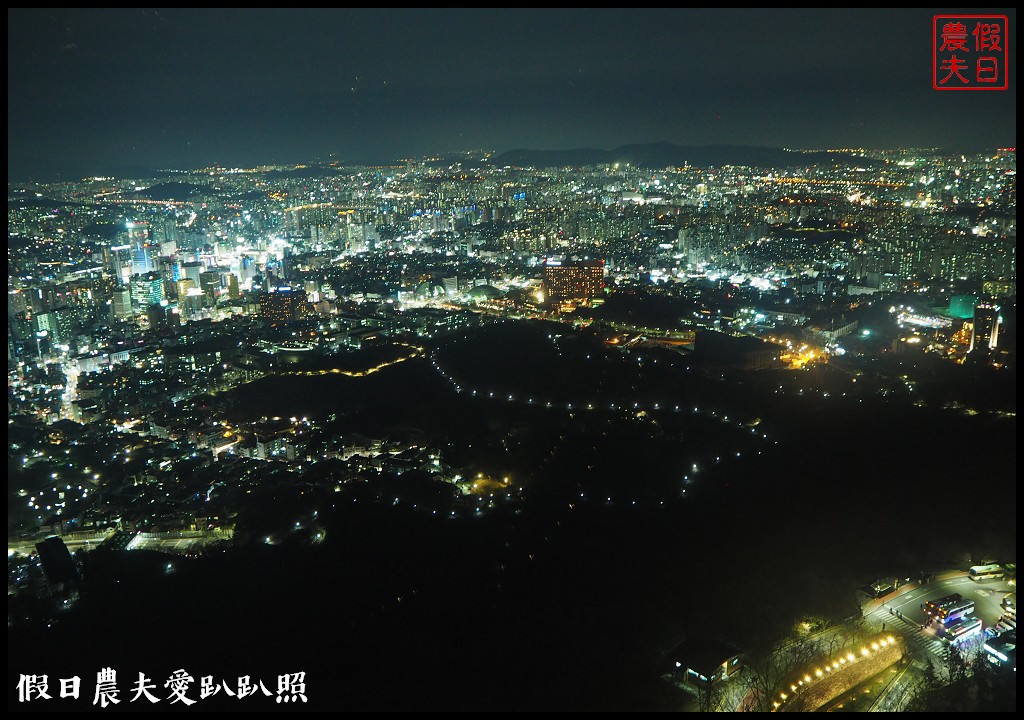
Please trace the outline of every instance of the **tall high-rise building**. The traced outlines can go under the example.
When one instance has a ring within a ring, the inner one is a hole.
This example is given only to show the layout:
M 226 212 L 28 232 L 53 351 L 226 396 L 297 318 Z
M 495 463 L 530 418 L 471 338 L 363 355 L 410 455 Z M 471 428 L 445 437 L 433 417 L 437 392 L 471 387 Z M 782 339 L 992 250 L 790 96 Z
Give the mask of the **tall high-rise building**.
M 161 221 L 157 221 L 152 228 L 151 242 L 159 248 L 159 254 L 165 257 L 174 255 L 177 251 L 177 243 L 178 233 L 177 228 L 173 222 L 165 219 Z
M 19 289 L 8 290 L 8 317 L 10 318 L 19 313 L 25 313 L 28 308 L 28 304 L 26 298 L 26 294 Z
M 191 278 L 182 278 L 175 283 L 176 295 L 180 298 L 185 297 L 190 289 L 196 288 L 196 284 Z
M 149 224 L 145 222 L 133 222 L 129 221 L 126 224 L 128 234 L 129 244 L 134 246 L 147 244 L 151 239 L 151 228 Z
M 974 321 L 969 352 L 994 350 L 997 346 L 1001 320 L 999 313 L 1001 308 L 993 304 L 984 302 L 977 305 L 974 310 Z
M 165 279 L 170 282 L 176 282 L 181 279 L 182 273 L 180 264 L 175 258 L 169 257 L 161 257 L 158 261 L 155 271 L 160 272 Z
M 123 286 L 115 289 L 112 295 L 111 302 L 111 313 L 114 320 L 123 320 L 132 316 L 131 295 L 129 286 Z
M 234 273 L 229 272 L 221 274 L 221 286 L 226 288 L 229 299 L 234 300 L 238 299 L 240 297 L 240 293 L 237 276 Z
M 126 224 L 128 235 L 128 244 L 131 249 L 132 274 L 134 275 L 152 272 L 156 270 L 156 258 L 158 254 L 158 248 L 151 243 L 151 229 L 148 223 L 130 222 Z
M 38 330 L 47 332 L 52 342 L 57 343 L 69 343 L 74 336 L 78 323 L 73 308 L 58 308 L 42 313 L 35 314 L 34 318 Z
M 201 287 L 201 276 L 204 272 L 204 263 L 192 261 L 193 262 L 186 262 L 181 264 L 181 279 L 190 279 L 193 283 L 194 287 Z
M 592 299 L 601 293 L 604 287 L 604 260 L 573 261 L 569 260 L 555 260 L 547 259 L 544 264 L 544 293 L 548 302 L 553 303 L 567 301 Z
M 147 243 L 142 245 L 133 245 L 131 253 L 132 274 L 141 274 L 151 272 L 155 270 L 153 247 Z
M 244 283 L 252 278 L 256 274 L 257 268 L 254 259 L 248 256 L 242 256 L 239 261 L 239 270 L 240 280 Z
M 159 273 L 150 272 L 150 273 L 132 276 L 131 289 L 132 299 L 138 309 L 143 311 L 152 304 L 157 304 L 165 299 L 163 280 Z
M 207 301 L 208 305 L 212 306 L 216 304 L 216 299 L 221 287 L 220 274 L 213 272 L 207 272 L 200 275 L 200 287 Z
M 179 293 L 178 306 L 182 317 L 189 319 L 193 319 L 201 316 L 206 300 L 204 295 L 201 289 L 189 286 L 183 292 Z M 179 281 L 179 285 L 188 284 L 192 282 L 188 280 Z
M 161 302 L 153 304 L 146 308 L 146 315 L 151 329 L 156 330 L 164 330 L 179 325 L 180 321 L 179 310 L 177 305 L 171 304 L 165 300 Z
M 108 270 L 116 279 L 119 284 L 125 285 L 129 282 L 132 272 L 131 245 L 124 244 L 107 247 L 104 247 L 103 252 L 104 262 Z
M 288 288 L 278 288 L 259 296 L 260 315 L 269 325 L 277 325 L 284 324 L 300 318 L 305 314 L 307 300 L 305 292 Z

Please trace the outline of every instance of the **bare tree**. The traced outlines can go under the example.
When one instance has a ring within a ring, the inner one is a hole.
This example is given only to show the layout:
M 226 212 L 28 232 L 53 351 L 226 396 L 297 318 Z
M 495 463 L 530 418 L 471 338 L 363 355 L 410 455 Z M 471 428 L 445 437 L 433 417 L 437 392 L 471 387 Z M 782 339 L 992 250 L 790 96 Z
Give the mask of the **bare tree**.
M 946 658 L 945 667 L 947 674 L 947 685 L 953 685 L 962 680 L 967 676 L 967 663 L 965 657 L 957 646 L 950 645 Z
M 714 712 L 718 707 L 724 693 L 724 682 L 718 677 L 716 672 L 716 677 L 710 679 L 706 682 L 698 684 L 697 688 L 697 703 L 699 712 Z
M 908 684 L 904 687 L 898 700 L 888 706 L 887 710 L 899 712 L 922 712 L 927 709 L 929 696 L 937 689 L 934 672 L 930 676 L 926 675 L 914 682 Z M 930 662 L 926 667 L 932 667 Z
M 821 656 L 818 643 L 812 640 L 794 640 L 777 645 L 762 655 L 751 659 L 748 663 L 747 683 L 748 693 L 743 709 L 762 712 L 772 711 L 775 703 L 782 692 L 789 693 L 790 689 L 788 683 L 798 670 L 806 666 L 814 659 Z

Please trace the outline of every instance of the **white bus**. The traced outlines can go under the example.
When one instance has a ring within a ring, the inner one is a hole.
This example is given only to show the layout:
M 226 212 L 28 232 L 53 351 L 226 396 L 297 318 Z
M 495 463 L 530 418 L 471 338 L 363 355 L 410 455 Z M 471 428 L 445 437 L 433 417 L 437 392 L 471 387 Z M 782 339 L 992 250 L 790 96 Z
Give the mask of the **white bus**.
M 1000 579 L 1005 577 L 1005 571 L 1001 565 L 997 564 L 990 564 L 988 565 L 974 566 L 969 569 L 969 576 L 972 581 L 981 581 L 991 579 Z
M 951 644 L 956 644 L 982 633 L 982 621 L 977 618 L 963 618 L 944 628 L 943 637 Z
M 937 616 L 943 608 L 949 607 L 963 601 L 962 595 L 955 593 L 950 595 L 926 602 L 921 605 L 922 609 L 928 616 Z
M 940 620 L 942 624 L 948 626 L 957 621 L 964 618 L 975 610 L 975 602 L 971 600 L 967 600 L 948 604 L 944 607 L 940 607 L 936 613 L 936 617 Z

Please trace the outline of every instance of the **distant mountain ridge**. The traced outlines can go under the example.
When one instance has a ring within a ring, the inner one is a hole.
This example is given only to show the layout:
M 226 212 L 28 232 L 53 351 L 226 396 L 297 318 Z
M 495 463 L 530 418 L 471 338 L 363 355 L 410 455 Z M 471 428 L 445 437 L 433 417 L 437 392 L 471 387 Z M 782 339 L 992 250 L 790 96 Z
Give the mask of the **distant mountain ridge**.
M 174 182 L 164 182 L 149 187 L 138 192 L 139 195 L 153 200 L 163 201 L 178 200 L 186 200 L 194 196 L 216 194 L 220 191 L 205 185 L 198 185 L 190 183 Z
M 535 150 L 521 149 L 511 150 L 495 157 L 492 161 L 495 166 L 539 167 L 563 167 L 623 163 L 652 168 L 689 165 L 701 167 L 717 167 L 727 165 L 738 165 L 764 168 L 829 164 L 853 160 L 854 156 L 844 153 L 812 152 L 798 152 L 774 148 L 731 145 L 687 146 L 666 142 L 624 145 L 613 150 L 587 148 L 564 150 Z M 866 165 L 874 165 L 868 158 L 856 158 L 857 162 Z

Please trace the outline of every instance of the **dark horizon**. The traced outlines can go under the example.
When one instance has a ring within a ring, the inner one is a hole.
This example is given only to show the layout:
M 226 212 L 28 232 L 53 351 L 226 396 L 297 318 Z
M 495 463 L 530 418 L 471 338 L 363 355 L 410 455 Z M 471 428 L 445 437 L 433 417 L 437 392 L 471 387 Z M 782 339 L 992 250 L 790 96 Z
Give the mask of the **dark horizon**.
M 691 146 L 734 145 L 799 149 L 940 147 L 990 148 L 1016 146 L 1015 53 L 1009 52 L 1010 89 L 1001 92 L 941 93 L 931 89 L 931 10 L 759 11 L 375 11 L 10 10 L 9 15 L 9 179 L 73 178 L 124 170 L 268 165 L 334 160 L 358 164 L 466 150 L 613 148 L 629 143 L 669 142 Z
M 513 162 L 508 164 L 519 167 L 567 167 L 575 165 L 599 165 L 615 160 L 601 158 L 602 154 L 612 156 L 621 148 L 642 148 L 649 155 L 655 155 L 659 146 L 669 146 L 676 156 L 680 151 L 694 150 L 701 158 L 709 154 L 745 157 L 775 157 L 793 153 L 800 159 L 805 155 L 813 159 L 805 161 L 809 166 L 818 163 L 825 155 L 845 148 L 790 148 L 721 144 L 689 146 L 662 141 L 647 143 L 623 143 L 611 148 L 581 147 L 541 149 L 533 148 L 513 148 L 496 152 L 488 148 L 464 148 L 443 150 L 416 156 L 354 159 L 334 156 L 301 158 L 277 163 L 258 162 L 242 165 L 232 165 L 216 162 L 185 167 L 157 167 L 129 166 L 109 164 L 91 169 L 83 168 L 81 172 L 64 171 L 46 176 L 9 177 L 9 182 L 26 184 L 75 181 L 100 176 L 123 178 L 152 178 L 166 175 L 172 181 L 174 174 L 199 172 L 214 167 L 229 169 L 235 167 L 274 167 L 283 168 L 303 166 L 318 167 L 399 167 L 409 160 L 443 159 L 455 161 L 464 155 L 478 155 L 484 151 L 493 153 L 485 165 L 505 158 L 536 157 L 536 162 Z M 929 151 L 949 155 L 960 153 L 970 155 L 1003 149 L 999 146 L 975 146 L 966 147 L 862 147 L 867 152 Z M 712 163 L 688 160 L 689 164 L 698 167 L 713 167 L 725 165 L 764 167 L 776 167 L 764 162 L 734 160 Z M 597 158 L 592 162 L 543 162 L 546 157 L 556 158 L 586 153 Z M 636 162 L 639 167 L 659 167 L 673 163 Z M 850 154 L 838 153 L 842 158 L 852 158 Z

